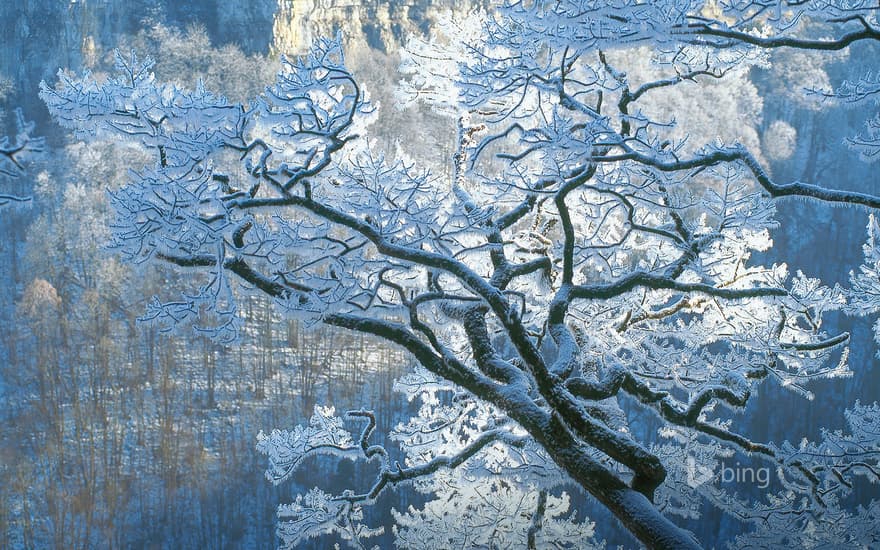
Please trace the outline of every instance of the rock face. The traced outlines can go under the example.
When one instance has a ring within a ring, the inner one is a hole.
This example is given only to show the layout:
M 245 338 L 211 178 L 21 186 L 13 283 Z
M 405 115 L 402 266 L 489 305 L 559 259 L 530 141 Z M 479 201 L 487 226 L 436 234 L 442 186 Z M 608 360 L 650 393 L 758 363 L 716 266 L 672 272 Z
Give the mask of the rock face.
M 184 2 L 169 0 L 11 0 L 0 3 L 0 36 L 2 40 L 2 54 L 0 58 L 0 77 L 11 81 L 15 92 L 9 96 L 9 103 L 23 107 L 28 116 L 42 124 L 49 121 L 36 95 L 40 80 L 52 81 L 59 67 L 79 70 L 93 66 L 109 51 L 120 44 L 124 39 L 150 25 L 161 23 L 168 26 L 184 28 L 190 25 L 200 25 L 206 28 L 215 45 L 235 44 L 246 53 L 267 52 L 272 41 L 273 17 L 278 7 L 278 0 L 200 0 L 196 2 Z
M 408 34 L 426 34 L 436 18 L 441 12 L 468 7 L 472 2 L 463 2 L 420 0 L 363 1 L 351 0 L 279 0 L 273 26 L 273 51 L 283 53 L 297 52 L 308 46 L 316 37 L 332 35 L 339 31 L 343 32 L 348 43 L 365 45 L 376 51 L 388 53 L 400 45 Z
M 83 60 L 94 54 L 97 46 L 115 42 L 120 35 L 136 27 L 136 22 L 146 15 L 148 9 L 144 4 L 133 10 L 120 1 L 91 1 L 19 0 L 0 3 L 0 34 L 3 38 L 3 54 L 0 58 L 0 74 L 12 81 L 15 93 L 10 97 L 12 103 L 22 106 L 30 117 L 38 116 L 43 122 L 47 117 L 37 115 L 42 112 L 36 92 L 41 79 L 51 80 L 59 67 L 81 68 Z
M 199 24 L 205 26 L 215 45 L 235 44 L 247 54 L 265 53 L 272 40 L 272 26 L 273 16 L 278 7 L 278 0 L 202 0 L 194 2 L 183 2 L 168 0 L 160 0 L 166 15 L 165 24 L 181 27 L 193 24 Z
M 343 32 L 348 52 L 361 52 L 349 57 L 355 62 L 379 54 L 381 66 L 396 60 L 396 51 L 410 34 L 426 35 L 433 22 L 441 13 L 473 6 L 472 2 L 420 0 L 203 0 L 182 2 L 178 0 L 8 0 L 0 3 L 0 36 L 3 40 L 0 58 L 0 79 L 9 80 L 13 87 L 6 106 L 21 106 L 28 117 L 44 128 L 50 121 L 37 95 L 40 80 L 53 81 L 60 66 L 76 71 L 98 65 L 105 60 L 107 53 L 144 28 L 157 24 L 184 29 L 191 25 L 200 25 L 206 29 L 215 47 L 234 44 L 247 54 L 296 54 L 306 49 L 316 37 Z

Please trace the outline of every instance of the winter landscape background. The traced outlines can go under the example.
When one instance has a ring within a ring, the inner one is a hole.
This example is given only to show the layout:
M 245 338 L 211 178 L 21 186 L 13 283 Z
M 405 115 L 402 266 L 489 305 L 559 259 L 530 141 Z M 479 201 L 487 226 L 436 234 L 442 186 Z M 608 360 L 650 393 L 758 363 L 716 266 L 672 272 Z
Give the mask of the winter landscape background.
M 157 78 L 192 87 L 198 81 L 234 100 L 256 96 L 272 80 L 280 55 L 303 53 L 315 38 L 342 31 L 348 64 L 382 110 L 371 130 L 380 147 L 391 150 L 399 140 L 415 158 L 434 159 L 433 172 L 448 175 L 456 133 L 456 120 L 425 105 L 406 103 L 396 93 L 402 47 L 413 37 L 429 38 L 439 22 L 486 5 L 445 1 L 244 0 L 183 2 L 111 0 L 8 0 L 0 4 L 0 121 L 7 136 L 16 134 L 17 108 L 45 143 L 43 151 L 28 158 L 23 173 L 2 177 L 3 192 L 32 199 L 0 209 L 0 548 L 274 548 L 277 506 L 324 479 L 332 491 L 364 477 L 371 466 L 347 461 L 316 460 L 301 469 L 292 482 L 275 487 L 265 480 L 266 459 L 254 449 L 258 432 L 307 422 L 315 404 L 332 404 L 338 411 L 368 407 L 378 414 L 377 437 L 415 412 L 415 405 L 391 388 L 413 362 L 406 354 L 366 337 L 324 328 L 307 330 L 299 321 L 282 319 L 268 298 L 247 294 L 239 305 L 246 319 L 239 344 L 227 347 L 189 330 L 171 334 L 139 321 L 153 295 L 173 299 L 182 270 L 124 265 L 106 245 L 111 217 L 106 193 L 122 184 L 143 152 L 112 141 L 85 143 L 55 125 L 37 94 L 40 81 L 55 82 L 57 70 L 110 72 L 114 47 L 154 57 Z M 859 45 L 817 60 L 793 51 L 773 52 L 771 68 L 754 68 L 730 85 L 699 84 L 707 89 L 694 104 L 670 94 L 668 109 L 727 139 L 740 139 L 756 150 L 777 179 L 832 182 L 835 188 L 879 192 L 877 164 L 862 163 L 839 143 L 861 130 L 871 105 L 849 108 L 803 96 L 803 88 L 829 86 L 877 63 L 878 45 Z M 819 438 L 823 429 L 844 429 L 844 408 L 876 400 L 880 385 L 870 320 L 833 314 L 823 327 L 830 333 L 850 331 L 852 377 L 812 383 L 813 400 L 768 384 L 741 415 L 740 428 L 756 440 L 780 442 L 793 437 Z M 780 259 L 829 285 L 847 283 L 849 271 L 861 263 L 867 212 L 793 200 L 779 204 L 773 248 L 757 261 Z M 734 518 L 706 505 L 701 516 L 682 522 L 707 545 L 732 539 L 743 527 Z M 368 511 L 373 524 L 388 526 L 376 543 L 385 548 L 393 545 L 390 510 L 423 505 L 425 497 L 404 488 L 382 494 L 382 502 Z M 609 547 L 637 545 L 603 510 L 572 485 L 572 507 L 601 526 Z M 850 499 L 866 503 L 876 496 L 876 486 L 856 486 Z M 656 429 L 654 417 L 630 419 L 646 433 Z M 741 491 L 757 496 L 763 488 L 745 482 Z M 318 539 L 313 547 L 327 548 L 333 541 Z

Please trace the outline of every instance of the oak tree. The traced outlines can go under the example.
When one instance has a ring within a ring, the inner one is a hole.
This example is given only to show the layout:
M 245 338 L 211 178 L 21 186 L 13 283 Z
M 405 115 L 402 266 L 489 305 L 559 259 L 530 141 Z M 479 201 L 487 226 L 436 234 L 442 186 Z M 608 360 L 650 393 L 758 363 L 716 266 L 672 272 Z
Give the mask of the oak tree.
M 283 59 L 275 82 L 249 103 L 233 103 L 199 85 L 189 90 L 155 80 L 150 61 L 117 53 L 117 74 L 102 82 L 61 72 L 57 86 L 40 91 L 56 121 L 84 136 L 107 134 L 139 144 L 155 155 L 149 166 L 132 166 L 129 184 L 113 192 L 113 246 L 130 262 L 166 262 L 202 275 L 177 301 L 152 303 L 144 317 L 166 327 L 188 322 L 221 341 L 234 340 L 239 316 L 235 298 L 242 293 L 265 293 L 290 317 L 372 335 L 407 351 L 419 366 L 397 386 L 422 405 L 417 416 L 390 431 L 405 459 L 372 442 L 376 415 L 363 409 L 337 416 L 331 407 L 317 406 L 309 425 L 259 434 L 258 449 L 269 457 L 268 478 L 280 484 L 311 455 L 330 454 L 374 463 L 375 477 L 337 495 L 316 488 L 279 509 L 281 542 L 291 547 L 310 537 L 335 532 L 358 548 L 379 531 L 365 522 L 363 512 L 383 491 L 405 482 L 434 497 L 424 508 L 395 512 L 397 542 L 406 547 L 543 546 L 585 547 L 597 541 L 594 525 L 570 512 L 565 483 L 576 483 L 608 509 L 641 543 L 652 548 L 699 548 L 700 543 L 674 520 L 695 515 L 702 497 L 755 527 L 738 546 L 871 544 L 880 509 L 876 502 L 853 511 L 842 504 L 857 476 L 877 479 L 879 406 L 855 404 L 847 413 L 851 433 L 833 432 L 817 443 L 777 444 L 752 440 L 738 431 L 731 412 L 744 408 L 758 385 L 778 384 L 810 397 L 809 383 L 816 378 L 847 375 L 848 334 L 826 334 L 822 314 L 835 310 L 867 314 L 877 312 L 878 226 L 871 220 L 865 262 L 849 288 L 829 287 L 782 264 L 758 265 L 751 253 L 769 249 L 775 202 L 788 196 L 876 210 L 880 197 L 818 182 L 776 181 L 758 154 L 741 141 L 693 140 L 694 133 L 650 105 L 651 97 L 670 89 L 699 96 L 706 82 L 737 79 L 776 49 L 799 50 L 813 56 L 880 39 L 880 9 L 870 2 L 829 0 L 762 2 L 536 0 L 507 3 L 479 19 L 479 33 L 458 43 L 437 42 L 408 69 L 407 91 L 457 115 L 460 129 L 444 178 L 425 169 L 436 160 L 407 157 L 405 135 L 394 155 L 376 152 L 368 139 L 370 119 L 383 116 L 345 64 L 340 39 L 321 39 L 300 59 Z M 735 452 L 758 458 L 776 473 L 772 491 L 751 502 L 721 487 L 715 474 L 719 461 Z M 870 101 L 880 88 L 875 75 L 856 75 L 833 90 L 813 91 L 838 101 Z M 880 148 L 876 119 L 849 143 L 870 161 Z M 649 411 L 663 426 L 657 435 L 629 422 L 633 411 Z M 650 59 L 653 77 L 643 81 L 625 63 Z

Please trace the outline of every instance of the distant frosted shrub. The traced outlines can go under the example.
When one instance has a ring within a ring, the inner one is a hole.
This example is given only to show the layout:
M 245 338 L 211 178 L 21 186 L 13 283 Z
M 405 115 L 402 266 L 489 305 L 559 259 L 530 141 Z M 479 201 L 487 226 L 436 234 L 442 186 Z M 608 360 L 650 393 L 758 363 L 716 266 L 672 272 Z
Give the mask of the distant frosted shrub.
M 768 158 L 775 160 L 784 160 L 790 158 L 793 154 L 795 150 L 797 141 L 797 132 L 795 128 L 788 123 L 782 120 L 775 120 L 764 133 L 763 140 L 763 148 Z

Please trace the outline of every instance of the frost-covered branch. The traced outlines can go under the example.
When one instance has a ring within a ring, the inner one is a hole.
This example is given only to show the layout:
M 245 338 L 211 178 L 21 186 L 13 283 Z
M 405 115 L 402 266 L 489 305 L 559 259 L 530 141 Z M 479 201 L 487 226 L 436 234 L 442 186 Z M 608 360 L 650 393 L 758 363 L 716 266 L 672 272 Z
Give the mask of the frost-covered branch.
M 805 50 L 835 51 L 845 49 L 855 42 L 865 40 L 880 40 L 880 30 L 868 23 L 864 16 L 853 16 L 846 18 L 831 18 L 827 21 L 833 23 L 840 22 L 857 21 L 862 28 L 854 31 L 848 32 L 836 38 L 824 39 L 809 39 L 790 36 L 762 36 L 745 31 L 731 28 L 718 22 L 696 22 L 683 27 L 679 32 L 683 35 L 693 34 L 706 39 L 706 43 L 714 47 L 724 48 L 742 44 L 747 44 L 763 48 L 793 48 Z
M 725 163 L 740 162 L 751 172 L 757 182 L 774 198 L 790 196 L 801 196 L 827 202 L 866 206 L 870 208 L 880 208 L 880 197 L 860 192 L 829 189 L 812 184 L 797 182 L 781 184 L 774 182 L 767 172 L 751 154 L 741 146 L 724 149 L 718 149 L 683 160 L 664 160 L 651 154 L 640 153 L 624 146 L 629 152 L 618 155 L 609 154 L 590 158 L 595 162 L 606 162 L 610 163 L 631 160 L 644 164 L 665 172 L 675 172 L 699 170 Z
M 12 177 L 19 177 L 24 171 L 23 162 L 28 158 L 40 153 L 44 150 L 45 142 L 44 138 L 32 136 L 34 124 L 25 120 L 21 110 L 15 110 L 16 132 L 14 136 L 5 136 L 0 139 L 0 175 Z M 0 207 L 12 203 L 27 203 L 31 198 L 7 193 L 0 193 Z
M 572 299 L 583 299 L 587 300 L 606 299 L 615 297 L 639 287 L 657 290 L 667 289 L 687 293 L 700 293 L 724 299 L 740 299 L 767 296 L 787 296 L 787 290 L 780 288 L 755 288 L 743 289 L 721 288 L 699 283 L 684 283 L 665 277 L 643 272 L 635 272 L 613 283 L 600 285 L 576 285 L 571 288 L 570 295 Z

